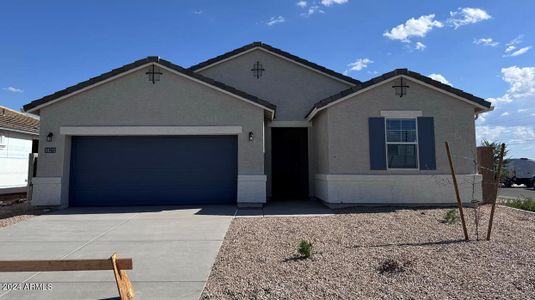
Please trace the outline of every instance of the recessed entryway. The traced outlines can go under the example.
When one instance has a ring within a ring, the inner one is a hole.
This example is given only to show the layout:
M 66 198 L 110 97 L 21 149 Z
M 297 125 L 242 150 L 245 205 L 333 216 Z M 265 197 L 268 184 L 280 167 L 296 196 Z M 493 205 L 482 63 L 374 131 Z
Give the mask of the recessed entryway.
M 307 199 L 309 195 L 308 182 L 309 178 L 308 171 L 308 128 L 272 128 L 272 200 L 290 200 Z

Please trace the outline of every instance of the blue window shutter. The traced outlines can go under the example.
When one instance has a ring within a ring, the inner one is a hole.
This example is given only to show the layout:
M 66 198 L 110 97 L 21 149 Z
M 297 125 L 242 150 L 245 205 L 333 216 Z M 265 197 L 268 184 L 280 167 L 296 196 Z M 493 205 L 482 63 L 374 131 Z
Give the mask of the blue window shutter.
M 385 129 L 385 119 L 382 117 L 369 117 L 369 140 L 370 162 L 370 170 L 386 170 L 386 152 Z
M 419 160 L 420 170 L 436 170 L 435 138 L 434 131 L 434 122 L 433 117 L 418 117 L 418 128 Z

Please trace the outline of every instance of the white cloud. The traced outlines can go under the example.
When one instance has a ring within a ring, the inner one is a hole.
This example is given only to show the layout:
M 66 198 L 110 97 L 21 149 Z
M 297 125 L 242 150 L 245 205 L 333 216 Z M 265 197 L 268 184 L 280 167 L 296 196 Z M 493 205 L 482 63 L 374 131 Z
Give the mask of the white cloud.
M 517 56 L 524 54 L 531 49 L 531 46 L 526 46 L 528 47 L 524 47 L 510 54 L 510 56 L 514 57 Z
M 429 14 L 431 15 L 421 16 L 418 19 L 412 18 L 408 20 L 403 24 L 401 24 L 393 28 L 389 31 L 384 32 L 383 36 L 384 36 L 392 40 L 399 40 L 403 42 L 410 42 L 410 38 L 415 37 L 425 37 L 425 35 L 435 27 L 440 28 L 444 25 L 439 21 L 434 19 L 436 15 L 432 14 Z
M 512 40 L 507 43 L 506 46 L 503 57 L 513 57 L 518 56 L 524 54 L 529 51 L 532 47 L 533 46 L 529 46 L 518 49 L 518 45 L 522 43 L 524 35 L 520 34 Z
M 498 138 L 502 136 L 508 131 L 506 127 L 502 126 L 476 126 L 476 135 L 478 139 L 478 141 L 485 140 L 493 141 L 502 140 Z
M 444 84 L 446 84 L 452 86 L 452 85 L 443 75 L 435 73 L 428 75 L 428 77 L 432 78 L 432 79 L 440 82 Z
M 266 25 L 271 26 L 272 26 L 279 23 L 283 23 L 285 22 L 285 18 L 281 16 L 277 16 L 279 17 L 271 17 L 266 23 Z
M 509 86 L 502 97 L 488 99 L 492 100 L 495 110 L 484 114 L 485 121 L 479 119 L 476 121 L 478 140 L 484 138 L 496 141 L 505 142 L 511 146 L 511 156 L 532 156 L 535 150 L 535 128 L 533 125 L 535 121 L 535 113 L 530 109 L 535 101 L 535 67 L 524 67 L 512 66 L 501 70 L 502 78 Z
M 510 67 L 501 69 L 502 75 L 502 79 L 509 84 L 509 88 L 503 96 L 496 98 L 492 98 L 486 99 L 493 103 L 508 103 L 512 102 L 515 98 L 521 98 L 531 96 L 535 96 L 535 67 L 522 67 L 524 68 L 514 66 Z
M 519 35 L 512 40 L 507 43 L 506 45 L 509 46 L 516 45 L 522 43 L 524 35 L 522 34 Z
M 506 68 L 502 68 L 502 79 L 511 85 L 505 94 L 513 98 L 517 98 L 529 96 L 535 96 L 535 67 L 525 67 L 521 68 L 516 66 Z
M 301 7 L 305 9 L 305 12 L 301 13 L 301 17 L 302 16 L 308 17 L 315 14 L 321 14 L 325 13 L 319 5 L 313 3 L 313 4 L 308 5 L 308 7 Z
M 204 13 L 204 11 L 202 10 L 195 10 L 193 13 L 197 15 L 200 15 Z
M 495 47 L 499 45 L 499 42 L 493 41 L 493 39 L 491 38 L 482 38 L 474 40 L 474 44 L 486 46 Z
M 535 128 L 528 126 L 503 126 L 499 125 L 495 126 L 489 125 L 483 126 L 476 126 L 476 133 L 478 141 L 480 141 L 484 139 L 492 141 L 496 141 L 508 143 L 521 144 L 531 141 L 535 140 Z
M 307 1 L 298 1 L 296 5 L 302 8 L 306 8 L 308 4 Z
M 348 2 L 348 0 L 321 0 L 321 4 L 325 6 L 330 6 L 334 4 L 344 4 Z
M 10 86 L 8 87 L 3 88 L 3 90 L 4 90 L 14 93 L 23 93 L 24 91 L 24 90 Z
M 424 44 L 420 42 L 417 42 L 415 46 L 415 49 L 418 50 L 423 51 L 427 46 Z
M 329 7 L 336 4 L 340 5 L 348 2 L 348 0 L 315 0 L 309 1 L 301 0 L 296 3 L 297 6 L 304 10 L 301 14 L 301 16 L 303 16 L 307 17 L 316 14 L 322 14 L 326 12 L 322 9 L 325 7 Z
M 478 8 L 460 8 L 456 11 L 450 11 L 450 17 L 446 22 L 456 29 L 460 27 L 465 25 L 477 23 L 486 20 L 490 19 L 491 17 L 486 11 Z
M 350 68 L 344 72 L 346 74 L 352 71 L 360 71 L 368 67 L 368 65 L 373 63 L 375 62 L 367 58 L 361 58 L 359 59 L 358 59 L 354 62 L 347 65 Z
M 505 53 L 508 53 L 514 50 L 515 48 L 516 50 L 516 46 L 511 45 L 509 46 L 505 49 Z

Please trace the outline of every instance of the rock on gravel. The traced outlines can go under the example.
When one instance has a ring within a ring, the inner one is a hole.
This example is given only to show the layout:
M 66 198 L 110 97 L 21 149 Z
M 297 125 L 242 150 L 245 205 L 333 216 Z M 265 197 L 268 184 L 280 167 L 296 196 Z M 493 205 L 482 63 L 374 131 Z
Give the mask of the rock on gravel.
M 461 224 L 449 225 L 441 222 L 448 209 L 405 209 L 389 211 L 372 211 L 346 210 L 332 216 L 302 217 L 237 218 L 233 222 L 226 236 L 201 299 L 443 299 L 535 299 L 535 214 L 527 214 L 499 206 L 496 211 L 492 240 L 464 242 Z M 302 239 L 313 242 L 313 255 L 311 259 L 301 259 L 297 257 L 297 246 Z M 480 239 L 485 237 L 490 207 L 481 207 Z M 475 231 L 473 209 L 465 209 L 470 237 L 475 240 Z M 385 262 L 401 266 L 393 272 L 382 272 Z

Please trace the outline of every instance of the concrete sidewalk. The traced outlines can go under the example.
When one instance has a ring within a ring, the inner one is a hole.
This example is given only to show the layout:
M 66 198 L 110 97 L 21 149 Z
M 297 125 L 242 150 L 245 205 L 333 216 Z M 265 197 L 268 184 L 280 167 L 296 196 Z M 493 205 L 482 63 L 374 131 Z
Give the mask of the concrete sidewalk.
M 236 206 L 181 207 L 71 208 L 44 215 L 0 229 L 0 260 L 46 259 L 107 258 L 116 251 L 120 257 L 132 257 L 135 269 L 127 271 L 136 291 L 136 299 L 198 299 L 201 294 L 227 230 L 236 212 Z M 52 291 L 0 291 L 0 299 L 116 299 L 118 294 L 112 271 L 89 271 L 85 272 L 10 273 L 0 273 L 0 283 L 13 282 L 37 282 L 52 283 Z

